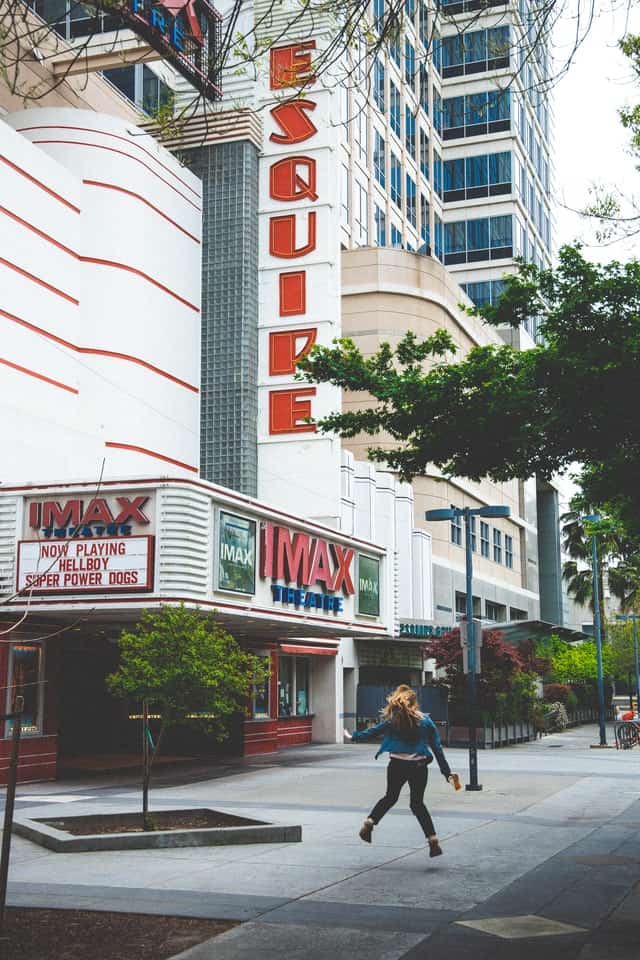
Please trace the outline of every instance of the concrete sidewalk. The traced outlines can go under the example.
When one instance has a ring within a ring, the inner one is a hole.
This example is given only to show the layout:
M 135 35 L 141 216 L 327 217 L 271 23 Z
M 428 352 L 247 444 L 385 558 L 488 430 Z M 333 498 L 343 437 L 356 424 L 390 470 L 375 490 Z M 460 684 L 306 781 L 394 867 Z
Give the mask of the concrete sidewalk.
M 637 960 L 640 955 L 640 751 L 589 750 L 597 738 L 597 727 L 583 727 L 530 744 L 480 754 L 481 793 L 454 792 L 432 766 L 427 798 L 445 854 L 430 861 L 417 823 L 408 810 L 405 794 L 375 831 L 371 847 L 356 836 L 363 816 L 384 790 L 385 761 L 374 761 L 372 745 L 304 748 L 234 767 L 229 776 L 153 790 L 151 807 L 206 806 L 276 822 L 302 823 L 303 843 L 105 853 L 56 854 L 14 837 L 8 902 L 18 905 L 68 906 L 246 920 L 241 926 L 183 955 L 185 960 L 242 960 L 259 954 L 261 959 L 356 960 L 495 960 L 545 956 L 545 960 Z M 18 810 L 33 817 L 138 809 L 139 792 L 112 782 L 104 787 L 89 782 L 19 788 Z M 448 750 L 449 763 L 466 778 L 466 751 Z

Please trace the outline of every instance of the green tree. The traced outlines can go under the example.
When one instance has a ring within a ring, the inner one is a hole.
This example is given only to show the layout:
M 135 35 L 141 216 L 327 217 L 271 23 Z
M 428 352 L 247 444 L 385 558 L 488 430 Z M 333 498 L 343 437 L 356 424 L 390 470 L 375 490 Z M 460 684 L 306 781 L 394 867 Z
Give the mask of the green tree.
M 477 678 L 478 706 L 485 719 L 511 722 L 529 717 L 535 698 L 535 674 L 531 671 L 529 654 L 504 640 L 503 635 L 499 630 L 483 630 L 481 657 L 482 669 Z M 468 722 L 468 701 L 467 678 L 463 671 L 463 657 L 458 628 L 432 642 L 425 649 L 426 656 L 435 659 L 437 666 L 443 670 L 445 678 L 442 682 L 449 688 L 453 722 L 458 723 Z
M 495 326 L 517 326 L 528 320 L 537 320 L 541 341 L 530 350 L 518 351 L 507 345 L 478 346 L 457 362 L 449 361 L 455 346 L 444 330 L 422 341 L 409 331 L 394 350 L 387 343 L 366 359 L 351 340 L 342 339 L 327 347 L 315 346 L 308 357 L 298 363 L 301 377 L 311 382 L 331 382 L 349 390 L 369 394 L 373 401 L 363 399 L 362 409 L 333 413 L 317 423 L 320 430 L 349 438 L 364 433 L 382 440 L 368 450 L 371 459 L 386 463 L 406 480 L 423 473 L 430 462 L 449 475 L 478 479 L 487 476 L 499 481 L 536 475 L 548 478 L 577 462 L 584 465 L 582 480 L 585 497 L 592 503 L 609 505 L 609 512 L 624 523 L 629 535 L 640 536 L 640 420 L 629 398 L 640 395 L 640 262 L 589 264 L 577 245 L 562 247 L 556 269 L 544 270 L 522 263 L 516 275 L 505 277 L 505 289 L 497 305 L 482 308 L 486 321 Z
M 108 688 L 114 696 L 130 699 L 159 718 L 159 733 L 143 769 L 143 829 L 153 829 L 148 812 L 148 794 L 153 760 L 158 756 L 165 730 L 180 725 L 193 725 L 205 730 L 219 742 L 227 738 L 230 718 L 244 709 L 253 685 L 262 681 L 268 674 L 261 659 L 242 650 L 234 638 L 220 626 L 214 615 L 205 615 L 198 611 L 181 606 L 165 606 L 158 612 L 145 610 L 140 621 L 132 631 L 123 630 L 119 640 L 120 662 L 117 671 L 106 678 Z M 150 739 L 148 727 L 142 734 Z

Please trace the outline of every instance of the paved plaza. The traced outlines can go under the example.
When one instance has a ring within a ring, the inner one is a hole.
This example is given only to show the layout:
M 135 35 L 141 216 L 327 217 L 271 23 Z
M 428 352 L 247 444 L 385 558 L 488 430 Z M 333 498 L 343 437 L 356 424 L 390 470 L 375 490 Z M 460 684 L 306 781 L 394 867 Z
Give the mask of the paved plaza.
M 363 817 L 383 790 L 386 764 L 372 745 L 314 746 L 229 764 L 213 772 L 193 771 L 189 783 L 177 783 L 185 775 L 159 771 L 151 808 L 206 807 L 274 822 L 303 824 L 302 843 L 74 854 L 52 853 L 16 836 L 13 841 L 9 886 L 9 904 L 117 910 L 242 920 L 241 926 L 180 956 L 187 960 L 298 960 L 472 960 L 539 960 L 638 960 L 640 953 L 640 751 L 593 750 L 598 728 L 587 726 L 507 749 L 479 753 L 481 793 L 455 792 L 432 766 L 427 797 L 445 855 L 430 861 L 417 821 L 410 815 L 406 794 L 376 829 L 370 847 L 356 836 Z M 109 780 L 20 786 L 16 811 L 29 817 L 137 810 L 139 798 L 134 781 L 114 777 Z M 448 750 L 449 763 L 467 779 L 467 751 Z

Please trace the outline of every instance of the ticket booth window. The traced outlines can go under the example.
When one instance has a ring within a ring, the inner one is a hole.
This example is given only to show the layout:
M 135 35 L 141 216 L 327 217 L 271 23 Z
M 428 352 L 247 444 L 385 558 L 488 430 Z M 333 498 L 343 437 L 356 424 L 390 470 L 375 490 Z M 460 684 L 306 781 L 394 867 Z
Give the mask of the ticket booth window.
M 16 695 L 22 695 L 24 699 L 22 718 L 22 734 L 27 735 L 41 734 L 42 730 L 43 674 L 43 653 L 40 644 L 13 644 L 10 649 L 9 680 L 7 703 L 7 713 L 12 712 Z M 7 719 L 5 727 L 5 736 L 11 736 L 14 721 Z
M 305 656 L 280 656 L 278 670 L 278 712 L 280 717 L 295 716 L 306 716 L 311 712 L 310 699 L 310 658 Z

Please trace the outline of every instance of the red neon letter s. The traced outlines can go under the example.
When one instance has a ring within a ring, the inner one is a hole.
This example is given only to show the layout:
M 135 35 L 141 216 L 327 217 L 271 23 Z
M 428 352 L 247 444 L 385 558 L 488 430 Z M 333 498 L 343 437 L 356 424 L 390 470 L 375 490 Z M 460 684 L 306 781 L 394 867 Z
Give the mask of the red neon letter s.
M 318 129 L 307 115 L 306 111 L 310 112 L 316 109 L 316 103 L 309 100 L 299 100 L 294 102 L 280 104 L 270 110 L 271 114 L 282 130 L 284 134 L 272 133 L 269 138 L 273 143 L 291 145 L 305 141 L 317 133 Z

